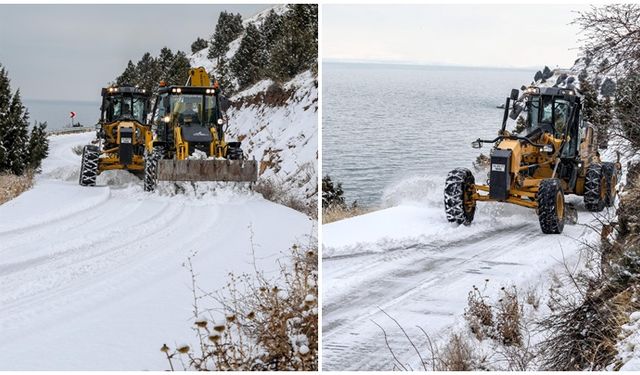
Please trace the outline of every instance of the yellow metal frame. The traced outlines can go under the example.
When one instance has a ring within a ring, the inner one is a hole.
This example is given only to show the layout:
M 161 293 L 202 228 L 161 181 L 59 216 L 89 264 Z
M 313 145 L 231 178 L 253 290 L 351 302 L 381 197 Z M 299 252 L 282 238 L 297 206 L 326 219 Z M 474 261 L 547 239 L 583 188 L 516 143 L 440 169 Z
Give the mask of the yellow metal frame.
M 125 128 L 132 128 L 132 146 L 145 145 L 146 141 L 147 133 L 150 133 L 149 127 L 141 124 L 136 121 L 118 121 L 102 125 L 107 142 L 120 145 L 120 129 Z M 139 171 L 144 170 L 144 158 L 139 155 L 133 155 L 132 164 L 126 165 L 121 164 L 118 155 L 119 147 L 117 146 L 112 148 L 101 151 L 101 156 L 98 160 L 98 173 L 107 170 L 128 170 Z M 138 137 L 138 130 L 140 134 Z

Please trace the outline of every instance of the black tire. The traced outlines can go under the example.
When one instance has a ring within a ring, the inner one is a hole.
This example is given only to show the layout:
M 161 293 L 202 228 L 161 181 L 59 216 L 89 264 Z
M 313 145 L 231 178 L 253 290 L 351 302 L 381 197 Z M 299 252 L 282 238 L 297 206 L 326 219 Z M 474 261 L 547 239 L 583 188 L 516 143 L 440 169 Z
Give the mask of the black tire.
M 143 182 L 144 186 L 144 191 L 150 192 L 154 191 L 157 185 L 158 165 L 158 161 L 162 159 L 163 153 L 163 149 L 160 147 L 154 147 L 152 152 L 148 152 L 145 148 L 145 153 L 144 157 L 145 161 Z
M 81 167 L 79 179 L 79 184 L 82 186 L 95 186 L 98 173 L 98 168 L 99 158 L 100 152 L 98 147 L 93 145 L 85 145 L 83 149 L 81 161 Z
M 566 214 L 564 199 L 564 194 L 559 179 L 545 179 L 541 181 L 536 198 L 538 205 L 537 212 L 541 229 L 544 234 L 558 234 L 562 233 L 564 227 Z
M 587 210 L 593 212 L 599 212 L 603 210 L 605 206 L 606 192 L 607 188 L 606 184 L 606 180 L 602 164 L 598 163 L 590 164 L 586 172 L 584 188 L 584 203 Z
M 604 203 L 606 207 L 611 207 L 615 204 L 616 190 L 616 186 L 618 182 L 618 174 L 616 170 L 615 163 L 609 162 L 602 162 L 602 171 L 605 177 L 606 189 Z
M 465 168 L 459 168 L 451 171 L 448 175 L 445 182 L 444 197 L 445 212 L 448 221 L 454 223 L 468 225 L 473 221 L 476 208 L 476 203 L 473 198 L 475 179 L 471 171 Z

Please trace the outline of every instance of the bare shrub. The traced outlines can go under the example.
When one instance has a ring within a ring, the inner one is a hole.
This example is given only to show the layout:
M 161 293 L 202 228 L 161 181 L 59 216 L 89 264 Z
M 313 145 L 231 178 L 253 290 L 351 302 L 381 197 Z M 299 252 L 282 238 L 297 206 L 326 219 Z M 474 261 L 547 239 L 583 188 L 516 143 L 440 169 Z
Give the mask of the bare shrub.
M 522 309 L 518 299 L 517 288 L 514 286 L 510 288 L 501 288 L 502 297 L 498 300 L 496 318 L 496 330 L 503 344 L 508 346 L 511 345 L 518 346 L 522 345 L 522 335 L 520 330 L 522 315 Z
M 480 342 L 487 337 L 493 337 L 494 333 L 494 317 L 491 305 L 487 303 L 487 299 L 488 299 L 478 287 L 474 285 L 472 290 L 468 293 L 468 304 L 466 309 L 465 307 L 464 317 L 468 324 L 471 331 Z M 486 280 L 484 290 L 486 290 L 486 286 L 489 280 Z
M 16 197 L 33 186 L 34 172 L 31 170 L 27 170 L 23 175 L 19 176 L 12 174 L 0 173 L 0 205 Z
M 275 203 L 281 204 L 295 210 L 303 213 L 312 218 L 317 218 L 317 202 L 313 199 L 305 200 L 291 193 L 291 192 L 283 183 L 270 179 L 260 179 L 253 187 L 254 191 L 261 194 L 264 198 Z
M 476 365 L 476 361 L 473 348 L 466 339 L 465 339 L 459 334 L 455 333 L 450 336 L 449 341 L 442 349 L 442 350 L 438 357 L 439 359 L 436 368 L 439 371 L 470 371 L 477 370 Z
M 534 287 L 530 287 L 527 291 L 525 297 L 525 303 L 531 306 L 537 311 L 540 306 L 540 296 L 537 291 Z
M 165 354 L 172 370 L 177 359 L 186 370 L 280 371 L 287 370 L 317 371 L 318 333 L 318 301 L 317 246 L 311 245 L 305 250 L 294 244 L 291 250 L 290 264 L 280 264 L 280 278 L 269 279 L 257 269 L 254 275 L 244 274 L 240 276 L 230 275 L 230 280 L 225 289 L 215 294 L 202 292 L 197 286 L 196 277 L 190 257 L 187 262 L 192 278 L 194 322 L 198 343 L 195 348 L 185 344 L 172 349 L 165 344 L 161 349 Z M 205 318 L 205 314 L 214 315 L 215 309 L 200 309 L 202 298 L 211 298 L 225 315 L 221 319 Z

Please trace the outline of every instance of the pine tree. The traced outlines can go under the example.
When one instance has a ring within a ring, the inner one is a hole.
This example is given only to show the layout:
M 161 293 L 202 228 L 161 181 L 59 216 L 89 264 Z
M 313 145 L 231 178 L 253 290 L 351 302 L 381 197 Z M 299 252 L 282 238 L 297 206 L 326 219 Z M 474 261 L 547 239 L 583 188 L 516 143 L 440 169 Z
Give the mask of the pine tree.
M 143 55 L 141 60 L 136 64 L 136 72 L 137 80 L 136 84 L 141 88 L 151 92 L 158 87 L 158 83 L 157 70 L 156 66 L 157 64 L 156 60 L 153 58 L 149 52 L 148 52 Z
M 345 207 L 345 200 L 343 196 L 344 191 L 341 183 L 334 184 L 329 175 L 325 175 L 322 180 L 322 208 L 337 207 Z
M 240 14 L 234 14 L 223 11 L 219 15 L 215 30 L 211 40 L 208 58 L 213 59 L 217 59 L 226 54 L 229 49 L 229 44 L 238 37 L 243 31 L 242 18 Z
M 163 47 L 160 52 L 160 54 L 157 60 L 157 67 L 159 76 L 159 80 L 168 80 L 169 71 L 173 63 L 175 57 L 172 51 L 167 47 Z
M 17 90 L 13 97 L 9 108 L 8 115 L 5 120 L 6 132 L 3 137 L 3 143 L 6 150 L 5 161 L 4 166 L 0 167 L 0 170 L 7 170 L 14 174 L 19 175 L 23 174 L 28 165 L 29 154 L 28 151 L 28 138 L 29 116 L 28 112 L 22 104 L 19 90 Z
M 590 83 L 586 74 L 579 74 L 579 81 L 580 91 L 583 96 L 583 107 L 582 112 L 584 119 L 595 124 L 597 121 L 598 94 L 594 86 Z
M 208 43 L 206 40 L 199 37 L 191 44 L 191 52 L 194 53 L 198 52 L 208 47 Z
M 191 66 L 189 60 L 184 52 L 178 51 L 176 53 L 167 73 L 166 81 L 168 85 L 184 85 L 188 78 L 188 72 Z
M 29 140 L 29 166 L 34 170 L 39 170 L 42 160 L 48 156 L 49 146 L 48 139 L 46 133 L 47 122 L 41 122 L 36 124 L 35 124 L 31 132 Z
M 317 57 L 318 53 L 317 36 L 317 5 L 311 4 L 294 4 L 289 6 L 289 11 L 285 14 L 282 29 L 282 35 L 271 48 L 271 57 L 269 70 L 273 77 L 279 79 L 288 79 L 307 69 L 317 70 Z
M 7 161 L 6 162 L 7 150 L 5 146 L 4 138 L 6 138 L 7 128 L 8 122 L 7 124 L 6 118 L 8 114 L 11 101 L 11 94 L 10 81 L 8 77 L 8 73 L 5 68 L 0 65 L 0 172 L 6 169 Z
M 216 73 L 214 78 L 218 81 L 221 90 L 225 95 L 230 96 L 234 94 L 235 88 L 232 82 L 228 65 L 226 58 L 227 57 L 221 56 L 215 70 Z
M 131 60 L 129 60 L 126 68 L 124 71 L 116 80 L 117 85 L 121 86 L 127 84 L 131 85 L 135 85 L 139 82 L 138 73 L 136 67 Z
M 260 31 L 263 36 L 268 49 L 277 42 L 277 40 L 281 37 L 283 30 L 283 16 L 279 15 L 272 9 L 265 18 L 260 28 Z
M 243 88 L 260 80 L 263 76 L 264 69 L 266 65 L 266 48 L 263 37 L 255 25 L 248 25 L 244 36 L 236 53 L 230 63 L 231 72 L 238 81 L 240 88 Z

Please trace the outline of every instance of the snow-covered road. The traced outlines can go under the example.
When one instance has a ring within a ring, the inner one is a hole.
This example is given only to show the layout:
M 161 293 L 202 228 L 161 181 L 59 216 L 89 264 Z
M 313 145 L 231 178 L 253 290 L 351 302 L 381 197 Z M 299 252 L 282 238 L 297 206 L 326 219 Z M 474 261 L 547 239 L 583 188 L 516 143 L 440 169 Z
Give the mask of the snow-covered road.
M 194 265 L 201 288 L 212 291 L 224 287 L 230 273 L 252 272 L 254 255 L 258 268 L 273 272 L 278 269 L 276 259 L 285 257 L 292 243 L 308 243 L 315 224 L 305 216 L 284 206 L 277 205 L 245 190 L 225 188 L 202 194 L 171 195 L 143 192 L 140 180 L 124 172 L 100 175 L 97 187 L 79 187 L 76 179 L 81 158 L 72 151 L 72 146 L 86 144 L 93 136 L 93 132 L 50 137 L 51 152 L 33 189 L 0 207 L 0 370 L 161 370 L 169 367 L 159 349 L 164 342 L 172 346 L 182 342 L 193 342 L 190 274 L 181 264 L 195 251 Z M 250 250 L 253 241 L 255 254 Z
M 468 227 L 447 224 L 442 207 L 440 185 L 426 181 L 424 186 L 429 186 L 420 202 L 404 202 L 394 207 L 323 226 L 323 370 L 392 370 L 393 361 L 378 323 L 387 333 L 390 346 L 403 364 L 409 364 L 415 369 L 421 369 L 415 352 L 399 328 L 384 312 L 398 320 L 422 351 L 422 355 L 428 355 L 426 338 L 418 327 L 422 327 L 432 338 L 445 338 L 464 312 L 468 295 L 474 285 L 482 288 L 488 280 L 487 296 L 496 296 L 502 286 L 516 285 L 520 290 L 538 287 L 555 271 L 562 271 L 566 264 L 574 264 L 580 256 L 580 243 L 598 238 L 597 233 L 583 225 L 594 217 L 584 210 L 579 198 L 572 196 L 571 201 L 577 203 L 580 219 L 579 225 L 565 226 L 563 235 L 545 235 L 541 233 L 537 218 L 532 210 L 500 204 L 480 204 L 473 224 Z

